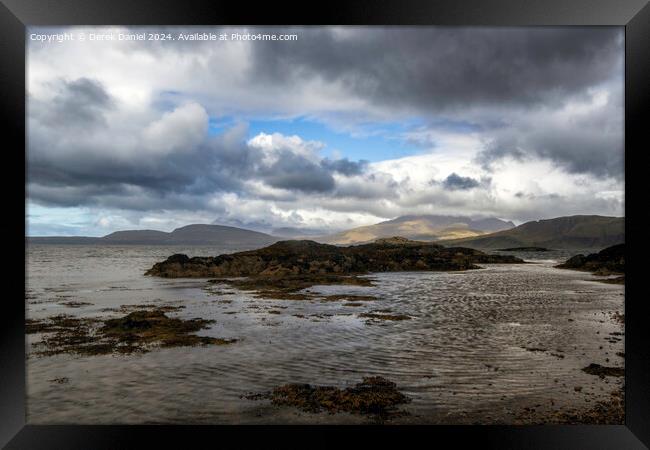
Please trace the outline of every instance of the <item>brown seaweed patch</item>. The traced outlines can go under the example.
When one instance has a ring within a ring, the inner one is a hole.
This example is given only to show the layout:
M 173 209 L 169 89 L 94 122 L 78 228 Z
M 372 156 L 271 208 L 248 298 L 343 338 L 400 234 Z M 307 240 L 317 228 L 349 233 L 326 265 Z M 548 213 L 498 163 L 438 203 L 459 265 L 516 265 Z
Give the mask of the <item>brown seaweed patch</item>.
M 204 345 L 214 344 L 221 345 L 234 341 L 190 334 L 206 328 L 215 321 L 195 318 L 195 319 L 184 320 L 177 318 L 170 318 L 160 309 L 149 311 L 135 311 L 122 318 L 106 320 L 100 331 L 104 336 L 120 343 L 129 344 L 136 343 L 140 344 L 157 343 L 164 347 Z
M 547 350 L 548 349 L 537 347 L 525 347 L 524 346 L 525 350 L 532 352 L 546 352 Z
M 178 311 L 185 308 L 185 306 L 179 305 L 161 305 L 150 303 L 141 304 L 122 305 L 115 311 L 126 313 L 148 309 L 154 309 L 165 312 L 173 312 Z
M 79 318 L 63 315 L 55 316 L 43 321 L 27 320 L 27 333 L 44 333 L 42 340 L 33 344 L 39 355 L 52 355 L 64 353 L 74 353 L 84 355 L 97 355 L 115 353 L 147 352 L 153 346 L 168 347 L 206 345 L 220 345 L 235 342 L 235 339 L 222 339 L 192 334 L 207 327 L 215 321 L 200 319 L 186 320 L 168 317 L 163 309 L 134 311 L 121 318 L 105 320 L 101 326 L 94 326 L 99 320 L 95 318 Z
M 514 425 L 520 425 L 581 424 L 623 424 L 625 420 L 624 393 L 622 389 L 610 393 L 609 397 L 595 403 L 595 405 L 589 408 L 577 407 L 571 407 L 548 411 L 540 411 L 530 407 L 525 407 L 515 418 Z
M 620 377 L 625 375 L 624 368 L 620 367 L 609 367 L 598 365 L 600 364 L 591 363 L 590 365 L 582 369 L 586 373 L 599 376 L 600 378 L 604 378 L 606 376 L 613 376 Z
M 56 378 L 48 380 L 49 382 L 59 384 L 67 384 L 69 381 L 70 380 L 66 377 L 59 377 L 61 378 Z
M 59 304 L 67 307 L 74 308 L 79 308 L 85 306 L 91 305 L 93 304 L 89 302 L 77 301 L 67 301 L 65 302 L 59 302 Z
M 53 316 L 45 320 L 30 319 L 26 319 L 26 323 L 25 330 L 26 334 L 45 333 L 51 333 L 60 332 L 75 328 L 85 329 L 97 320 L 90 318 L 83 318 L 83 319 L 68 315 L 62 314 L 59 315 Z
M 310 300 L 319 297 L 323 297 L 312 293 L 302 292 L 298 292 L 316 285 L 339 285 L 372 286 L 372 280 L 353 276 L 345 276 L 330 274 L 307 274 L 303 275 L 291 275 L 280 277 L 258 276 L 254 277 L 230 279 L 213 279 L 208 281 L 212 283 L 223 283 L 244 291 L 253 291 L 256 297 L 270 299 L 293 300 Z
M 410 316 L 402 314 L 370 313 L 360 313 L 359 317 L 376 320 L 400 321 L 406 320 L 410 320 L 411 318 Z
M 618 312 L 614 312 L 612 315 L 613 320 L 620 324 L 624 324 L 625 322 L 625 314 L 624 314 Z
M 396 406 L 409 402 L 410 398 L 398 391 L 395 383 L 378 376 L 363 378 L 362 382 L 350 387 L 342 389 L 332 386 L 314 386 L 307 384 L 287 384 L 273 389 L 270 393 L 260 397 L 247 397 L 251 398 L 269 398 L 273 404 L 278 405 L 295 407 L 306 412 L 315 413 L 321 412 L 375 415 L 386 418 L 402 414 L 396 410 Z
M 558 418 L 560 423 L 573 424 L 623 424 L 625 420 L 624 394 L 622 390 L 612 392 L 609 399 L 597 402 L 593 408 L 580 412 L 564 412 L 559 414 Z

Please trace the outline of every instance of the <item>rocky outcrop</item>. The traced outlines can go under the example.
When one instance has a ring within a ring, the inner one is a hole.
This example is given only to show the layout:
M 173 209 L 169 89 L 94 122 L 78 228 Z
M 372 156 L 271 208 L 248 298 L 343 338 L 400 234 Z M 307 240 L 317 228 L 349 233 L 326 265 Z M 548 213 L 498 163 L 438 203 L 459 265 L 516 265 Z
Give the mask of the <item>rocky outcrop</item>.
M 619 244 L 607 248 L 597 253 L 586 255 L 580 254 L 572 257 L 564 263 L 555 267 L 561 268 L 580 270 L 594 272 L 601 275 L 617 274 L 621 274 L 625 273 L 624 262 L 624 244 Z
M 172 255 L 165 261 L 157 263 L 145 274 L 163 277 L 280 277 L 312 275 L 316 276 L 361 274 L 371 272 L 432 270 L 441 271 L 451 271 L 475 269 L 479 263 L 523 263 L 522 259 L 509 255 L 492 255 L 473 249 L 458 247 L 445 247 L 427 242 L 411 241 L 403 238 L 393 237 L 368 244 L 345 247 L 323 244 L 307 240 L 282 241 L 260 249 L 230 254 L 224 254 L 214 257 L 190 257 L 180 254 Z

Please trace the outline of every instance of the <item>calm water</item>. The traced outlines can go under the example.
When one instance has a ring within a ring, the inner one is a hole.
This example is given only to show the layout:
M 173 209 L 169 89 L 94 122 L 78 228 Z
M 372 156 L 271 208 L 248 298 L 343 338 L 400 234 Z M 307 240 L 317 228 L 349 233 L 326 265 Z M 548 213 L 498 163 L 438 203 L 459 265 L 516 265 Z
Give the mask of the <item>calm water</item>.
M 104 310 L 132 304 L 184 305 L 185 309 L 169 314 L 184 318 L 198 317 L 217 320 L 213 327 L 199 334 L 240 340 L 232 345 L 159 349 L 146 354 L 83 357 L 66 355 L 27 358 L 28 423 L 364 423 L 371 419 L 360 416 L 303 413 L 294 409 L 242 398 L 246 393 L 266 391 L 283 384 L 296 382 L 344 387 L 359 382 L 363 376 L 380 375 L 394 381 L 413 401 L 402 408 L 410 414 L 392 421 L 398 423 L 512 422 L 525 406 L 541 412 L 592 405 L 622 384 L 622 377 L 601 379 L 579 370 L 591 363 L 623 367 L 624 340 L 609 343 L 610 333 L 624 331 L 610 316 L 623 312 L 623 286 L 597 282 L 587 273 L 552 268 L 568 255 L 553 253 L 525 254 L 531 265 L 484 265 L 484 269 L 452 273 L 415 272 L 371 274 L 375 287 L 313 287 L 312 292 L 374 295 L 379 298 L 356 307 L 340 302 L 265 300 L 201 280 L 168 280 L 142 276 L 145 270 L 171 254 L 210 255 L 221 253 L 219 248 L 80 246 L 32 245 L 27 250 L 27 317 L 41 318 L 57 314 L 115 317 L 121 314 Z M 358 314 L 382 309 L 410 316 L 410 320 L 369 322 Z M 92 303 L 80 308 L 70 308 L 61 303 L 72 300 Z M 67 378 L 68 382 L 58 384 L 56 378 Z

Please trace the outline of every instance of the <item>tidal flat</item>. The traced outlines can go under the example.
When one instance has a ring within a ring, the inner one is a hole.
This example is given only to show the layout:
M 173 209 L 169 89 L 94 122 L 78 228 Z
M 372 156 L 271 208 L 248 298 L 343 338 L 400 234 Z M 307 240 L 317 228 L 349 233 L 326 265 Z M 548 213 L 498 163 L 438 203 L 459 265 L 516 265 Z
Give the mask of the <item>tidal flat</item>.
M 44 333 L 27 333 L 27 422 L 33 424 L 119 424 L 160 423 L 269 424 L 400 423 L 452 424 L 623 423 L 624 320 L 624 285 L 598 282 L 604 278 L 585 272 L 555 268 L 570 255 L 543 252 L 517 253 L 529 264 L 478 264 L 482 269 L 450 272 L 376 272 L 358 276 L 359 282 L 333 285 L 317 284 L 284 293 L 245 284 L 204 279 L 167 279 L 143 276 L 147 269 L 176 252 L 199 256 L 223 254 L 222 249 L 149 246 L 30 245 L 27 249 L 26 302 L 28 325 L 78 323 L 91 328 L 85 336 L 110 325 L 123 325 L 125 317 L 141 311 L 160 311 L 148 318 L 183 329 L 184 339 L 165 345 L 148 342 L 146 352 L 103 351 L 91 354 L 74 352 L 39 353 Z

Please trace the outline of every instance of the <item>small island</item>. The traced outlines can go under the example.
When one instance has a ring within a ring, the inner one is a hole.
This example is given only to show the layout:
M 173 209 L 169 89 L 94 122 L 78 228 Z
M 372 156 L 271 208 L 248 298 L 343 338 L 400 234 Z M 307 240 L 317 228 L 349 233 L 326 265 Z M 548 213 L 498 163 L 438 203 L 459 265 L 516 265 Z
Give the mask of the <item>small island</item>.
M 215 282 L 227 283 L 239 289 L 257 291 L 260 296 L 278 298 L 305 299 L 308 294 L 296 292 L 315 285 L 371 285 L 370 279 L 357 277 L 374 272 L 425 271 L 458 271 L 478 269 L 478 263 L 525 263 L 522 259 L 509 255 L 491 255 L 478 250 L 460 247 L 447 247 L 429 242 L 415 241 L 400 237 L 378 239 L 372 243 L 345 247 L 318 243 L 310 240 L 294 240 L 282 241 L 260 249 L 210 257 L 189 257 L 183 254 L 172 255 L 166 261 L 156 263 L 145 275 L 173 278 L 189 277 L 202 278 L 217 278 Z
M 310 240 L 295 240 L 281 241 L 260 249 L 210 257 L 191 257 L 181 254 L 172 255 L 165 261 L 156 264 L 145 274 L 170 278 L 187 277 L 281 277 L 301 275 L 318 276 L 334 275 L 343 276 L 366 274 L 372 272 L 419 271 L 460 271 L 480 268 L 475 264 L 484 263 L 525 263 L 522 259 L 509 255 L 491 255 L 478 250 L 460 247 L 446 247 L 430 242 L 414 241 L 400 237 L 379 239 L 372 243 L 345 247 L 318 243 Z

